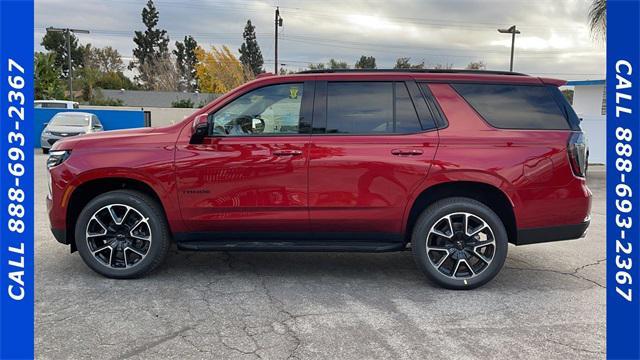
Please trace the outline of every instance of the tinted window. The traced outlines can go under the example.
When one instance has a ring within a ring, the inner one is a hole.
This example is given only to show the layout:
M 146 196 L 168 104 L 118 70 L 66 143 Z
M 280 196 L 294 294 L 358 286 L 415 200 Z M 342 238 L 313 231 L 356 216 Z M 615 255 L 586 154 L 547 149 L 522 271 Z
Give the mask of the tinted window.
M 544 86 L 510 85 L 480 84 L 452 84 L 456 91 L 489 123 L 494 127 L 514 129 L 570 129 L 569 124 L 563 112 L 556 101 L 551 91 Z
M 38 108 L 67 108 L 67 107 L 66 103 L 58 103 L 46 102 L 42 102 L 44 103 L 39 103 L 35 104 L 35 107 Z
M 393 82 L 337 82 L 328 84 L 327 93 L 327 133 L 344 133 L 355 134 L 378 133 L 388 133 L 393 132 Z
M 417 113 L 406 86 L 404 83 L 399 82 L 395 84 L 395 97 L 396 104 L 395 109 L 396 113 L 395 122 L 395 133 L 409 133 L 418 132 L 422 130 Z
M 212 116 L 212 134 L 218 136 L 223 135 L 241 136 L 275 134 L 298 134 L 303 90 L 303 83 L 293 83 L 268 86 L 257 89 L 245 94 L 234 100 Z

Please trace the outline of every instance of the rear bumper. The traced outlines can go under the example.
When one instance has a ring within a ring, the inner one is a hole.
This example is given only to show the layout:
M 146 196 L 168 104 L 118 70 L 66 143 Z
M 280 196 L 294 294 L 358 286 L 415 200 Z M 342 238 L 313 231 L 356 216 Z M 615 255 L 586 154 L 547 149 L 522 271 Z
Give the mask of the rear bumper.
M 538 243 L 557 241 L 577 239 L 585 236 L 588 227 L 591 221 L 587 220 L 587 221 L 577 224 L 540 228 L 520 229 L 517 233 L 517 238 L 514 244 L 517 245 L 524 245 Z

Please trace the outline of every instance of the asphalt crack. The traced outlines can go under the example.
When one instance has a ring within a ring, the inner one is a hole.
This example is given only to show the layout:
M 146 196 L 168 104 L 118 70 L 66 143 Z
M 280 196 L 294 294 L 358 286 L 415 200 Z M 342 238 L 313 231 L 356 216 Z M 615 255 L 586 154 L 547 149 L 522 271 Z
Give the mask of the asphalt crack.
M 533 264 L 527 262 L 516 258 L 512 258 L 515 260 L 531 266 L 530 268 L 505 266 L 506 269 L 526 271 L 530 271 L 549 272 L 564 275 L 571 276 L 578 279 L 589 282 L 595 285 L 600 288 L 606 289 L 606 285 L 601 284 L 594 280 L 589 279 L 583 276 L 579 275 L 579 272 L 590 266 L 595 266 L 600 264 L 606 260 L 606 258 L 598 260 L 595 262 L 584 265 L 579 267 L 575 269 L 571 272 L 562 271 L 553 269 L 542 269 L 534 267 L 533 268 Z

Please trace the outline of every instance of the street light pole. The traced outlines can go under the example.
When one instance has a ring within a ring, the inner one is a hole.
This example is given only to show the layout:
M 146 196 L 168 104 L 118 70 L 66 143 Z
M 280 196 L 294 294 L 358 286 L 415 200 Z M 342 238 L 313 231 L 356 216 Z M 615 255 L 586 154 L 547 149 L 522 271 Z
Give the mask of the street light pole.
M 70 99 L 74 101 L 73 86 L 72 82 L 73 80 L 72 57 L 71 52 L 71 33 L 80 33 L 87 34 L 91 33 L 87 30 L 77 29 L 48 27 L 46 32 L 61 32 L 65 33 L 66 37 L 66 48 L 68 60 L 68 69 L 69 87 Z
M 274 31 L 275 39 L 275 69 L 274 74 L 278 74 L 279 73 L 278 68 L 278 27 L 282 27 L 283 25 L 283 20 L 281 16 L 280 17 L 279 7 L 277 7 L 275 11 L 275 27 Z
M 516 25 L 514 25 L 506 29 L 498 29 L 499 34 L 500 33 L 508 33 L 512 34 L 511 52 L 510 63 L 510 70 L 512 73 L 513 69 L 514 53 L 515 39 L 515 35 L 521 33 L 520 31 L 516 29 Z

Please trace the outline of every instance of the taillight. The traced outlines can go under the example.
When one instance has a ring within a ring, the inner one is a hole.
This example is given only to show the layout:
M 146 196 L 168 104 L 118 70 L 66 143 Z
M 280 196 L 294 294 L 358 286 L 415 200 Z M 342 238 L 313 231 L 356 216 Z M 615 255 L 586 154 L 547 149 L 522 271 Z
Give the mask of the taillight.
M 586 176 L 588 160 L 588 149 L 585 137 L 582 132 L 574 132 L 569 139 L 567 148 L 569 159 L 571 166 L 573 172 L 575 176 L 582 177 L 584 178 Z

